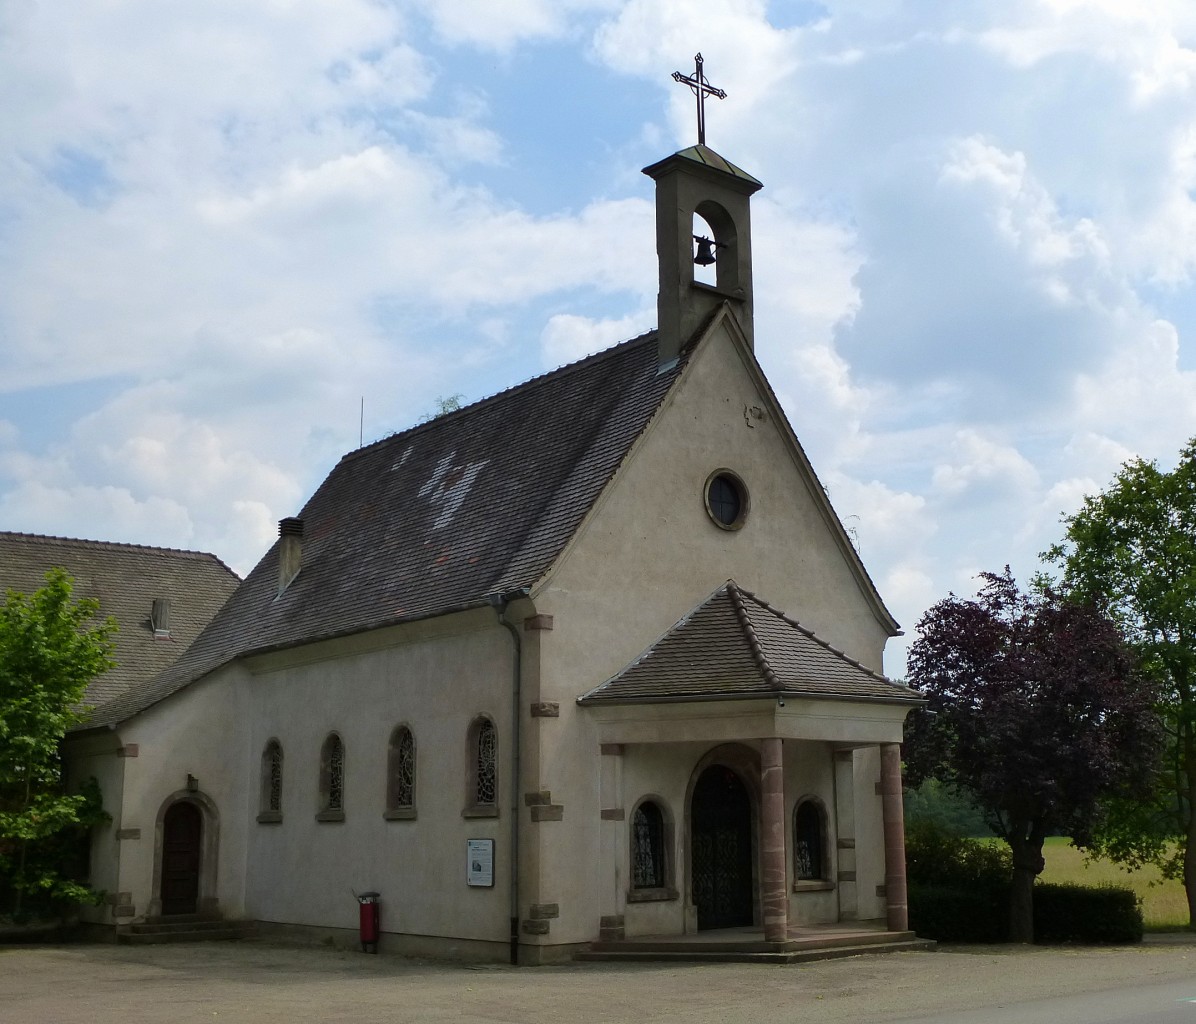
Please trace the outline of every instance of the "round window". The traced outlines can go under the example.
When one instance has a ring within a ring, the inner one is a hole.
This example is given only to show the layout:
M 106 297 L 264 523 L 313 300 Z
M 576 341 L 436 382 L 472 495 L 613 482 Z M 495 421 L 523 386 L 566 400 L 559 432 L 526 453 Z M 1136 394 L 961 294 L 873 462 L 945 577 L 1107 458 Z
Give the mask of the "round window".
M 705 500 L 707 512 L 716 525 L 723 529 L 734 530 L 742 526 L 748 511 L 748 497 L 746 487 L 738 476 L 728 470 L 723 469 L 711 474 L 706 483 Z

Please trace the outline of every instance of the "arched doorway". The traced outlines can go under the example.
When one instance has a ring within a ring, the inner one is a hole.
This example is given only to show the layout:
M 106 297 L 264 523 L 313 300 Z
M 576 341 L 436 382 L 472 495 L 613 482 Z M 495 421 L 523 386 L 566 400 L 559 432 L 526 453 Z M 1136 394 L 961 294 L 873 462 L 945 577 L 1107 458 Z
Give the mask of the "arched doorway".
M 751 804 L 747 790 L 737 773 L 725 765 L 715 764 L 704 769 L 694 786 L 691 803 L 691 851 L 692 895 L 699 929 L 724 928 L 753 924 L 753 856 Z
M 195 914 L 198 908 L 203 841 L 203 817 L 198 805 L 183 799 L 173 804 L 165 811 L 162 828 L 162 860 L 160 894 L 162 915 Z

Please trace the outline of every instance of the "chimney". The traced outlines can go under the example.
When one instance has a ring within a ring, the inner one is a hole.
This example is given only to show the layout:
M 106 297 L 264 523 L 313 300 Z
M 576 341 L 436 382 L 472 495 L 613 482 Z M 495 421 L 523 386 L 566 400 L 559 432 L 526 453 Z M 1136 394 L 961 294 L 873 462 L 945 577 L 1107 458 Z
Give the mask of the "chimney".
M 170 619 L 171 601 L 165 598 L 153 599 L 150 620 L 153 633 L 155 639 L 169 639 L 171 635 L 170 630 Z
M 280 596 L 300 571 L 303 530 L 303 519 L 295 517 L 288 517 L 279 521 L 279 550 L 278 595 Z

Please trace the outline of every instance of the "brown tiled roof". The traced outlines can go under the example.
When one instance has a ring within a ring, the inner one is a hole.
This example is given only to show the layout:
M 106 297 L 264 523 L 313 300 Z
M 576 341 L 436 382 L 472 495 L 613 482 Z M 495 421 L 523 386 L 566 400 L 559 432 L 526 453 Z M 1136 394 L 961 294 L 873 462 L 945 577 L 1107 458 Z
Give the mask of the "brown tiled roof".
M 97 678 L 89 685 L 84 702 L 98 707 L 155 677 L 178 658 L 236 589 L 240 579 L 215 555 L 189 551 L 0 531 L 0 590 L 29 593 L 44 584 L 47 571 L 60 566 L 74 578 L 74 596 L 98 599 L 101 616 L 114 616 L 120 628 L 115 638 L 115 667 Z M 155 638 L 150 619 L 154 599 L 170 600 L 169 637 Z
M 659 373 L 655 331 L 344 456 L 300 512 L 304 527 L 301 572 L 278 598 L 278 544 L 268 552 L 217 617 L 182 659 L 150 684 L 105 707 L 91 725 L 120 721 L 150 706 L 207 672 L 238 656 L 356 632 L 486 604 L 489 597 L 531 587 L 551 565 L 654 414 L 682 364 Z
M 582 705 L 645 703 L 685 700 L 731 699 L 787 695 L 907 703 L 920 701 L 918 693 L 861 665 L 730 580 L 677 623 L 621 672 L 578 699 Z

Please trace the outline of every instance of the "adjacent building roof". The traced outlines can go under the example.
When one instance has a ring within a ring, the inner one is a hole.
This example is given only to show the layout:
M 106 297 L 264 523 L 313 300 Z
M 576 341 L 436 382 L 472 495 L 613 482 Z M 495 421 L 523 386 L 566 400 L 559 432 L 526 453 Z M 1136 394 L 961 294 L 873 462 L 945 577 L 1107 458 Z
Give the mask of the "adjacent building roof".
M 829 699 L 916 703 L 922 698 L 916 692 L 861 665 L 767 603 L 730 580 L 678 622 L 621 672 L 578 699 L 582 705 L 652 703 L 682 700 L 758 698 L 788 695 Z
M 220 665 L 239 656 L 347 634 L 486 604 L 490 597 L 530 588 L 547 571 L 650 421 L 686 360 L 660 371 L 654 331 L 462 409 L 345 455 L 302 509 L 303 534 L 300 572 L 279 596 L 279 544 L 275 544 L 183 658 L 150 683 L 101 708 L 88 724 L 108 724 L 136 714 Z
M 179 657 L 235 591 L 240 581 L 234 572 L 214 555 L 191 551 L 7 532 L 0 532 L 0 589 L 29 593 L 44 584 L 47 571 L 60 566 L 74 578 L 74 596 L 98 599 L 101 616 L 114 616 L 120 628 L 115 638 L 115 667 L 91 682 L 84 702 L 99 707 L 158 675 Z M 151 616 L 155 600 L 169 602 L 168 609 L 161 606 L 157 634 Z

